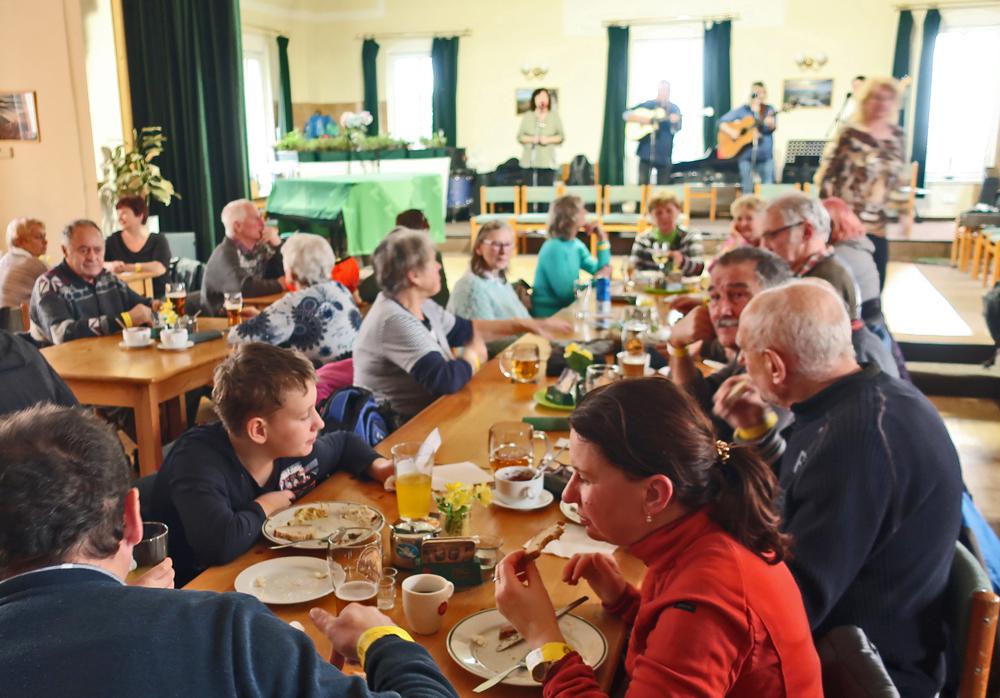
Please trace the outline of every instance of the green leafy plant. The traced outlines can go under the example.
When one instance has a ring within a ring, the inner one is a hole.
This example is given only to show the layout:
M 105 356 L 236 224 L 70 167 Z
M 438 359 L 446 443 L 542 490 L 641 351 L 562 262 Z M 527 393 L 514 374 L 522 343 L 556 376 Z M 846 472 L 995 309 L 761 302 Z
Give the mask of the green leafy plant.
M 285 134 L 280 140 L 275 143 L 274 147 L 276 150 L 289 151 L 299 151 L 308 150 L 308 146 L 310 142 L 297 128 Z
M 128 150 L 124 144 L 112 148 L 102 147 L 103 160 L 102 167 L 102 178 L 99 191 L 102 203 L 112 211 L 117 199 L 123 196 L 141 196 L 147 199 L 151 197 L 168 206 L 173 198 L 182 198 L 175 191 L 172 183 L 162 177 L 159 167 L 152 162 L 163 152 L 163 146 L 167 139 L 163 136 L 161 126 L 143 127 L 139 132 L 133 131 L 133 140 L 135 146 Z
M 360 149 L 365 151 L 386 150 L 406 149 L 409 145 L 407 141 L 386 135 L 375 135 L 366 137 L 363 142 Z
M 438 148 L 447 146 L 447 140 L 443 131 L 440 129 L 429 137 L 420 137 L 420 143 L 427 148 Z

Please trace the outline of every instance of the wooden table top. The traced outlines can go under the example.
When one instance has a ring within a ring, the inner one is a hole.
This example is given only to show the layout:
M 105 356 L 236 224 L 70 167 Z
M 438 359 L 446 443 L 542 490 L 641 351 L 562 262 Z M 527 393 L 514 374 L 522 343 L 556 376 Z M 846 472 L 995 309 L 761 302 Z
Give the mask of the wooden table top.
M 119 346 L 122 341 L 121 333 L 106 336 L 80 339 L 44 348 L 40 350 L 54 370 L 65 380 L 100 380 L 142 383 L 151 383 L 167 379 L 189 368 L 211 362 L 219 362 L 228 354 L 230 347 L 224 338 L 203 342 L 183 351 L 160 350 L 154 345 L 137 349 L 126 349 Z M 199 331 L 227 329 L 226 318 L 198 318 Z

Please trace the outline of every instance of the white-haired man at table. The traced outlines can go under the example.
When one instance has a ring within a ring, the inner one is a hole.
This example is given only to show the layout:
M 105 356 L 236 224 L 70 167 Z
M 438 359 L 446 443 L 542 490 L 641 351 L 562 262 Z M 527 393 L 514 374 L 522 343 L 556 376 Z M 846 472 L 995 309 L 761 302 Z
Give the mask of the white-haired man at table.
M 43 222 L 37 219 L 25 217 L 20 217 L 12 220 L 8 225 L 6 231 L 7 252 L 0 257 L 0 307 L 16 307 L 29 301 L 36 278 L 49 269 L 41 259 L 47 248 L 46 228 Z
M 375 608 L 350 603 L 336 618 L 318 608 L 309 614 L 341 656 L 359 660 L 367 676 L 347 676 L 318 655 L 308 636 L 283 622 L 252 596 L 127 586 L 123 582 L 143 528 L 137 491 L 130 487 L 130 472 L 120 445 L 110 429 L 82 410 L 41 405 L 0 420 L 0 602 L 0 669 L 4 696 L 240 696 L 259 695 L 310 697 L 420 696 L 453 698 L 457 695 L 426 651 Z

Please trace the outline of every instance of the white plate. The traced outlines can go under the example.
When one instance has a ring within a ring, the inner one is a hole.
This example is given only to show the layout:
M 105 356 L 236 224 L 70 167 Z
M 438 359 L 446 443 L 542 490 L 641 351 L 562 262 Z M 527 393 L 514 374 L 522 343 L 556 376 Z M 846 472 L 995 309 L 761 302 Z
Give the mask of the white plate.
M 582 525 L 582 520 L 578 511 L 578 505 L 564 501 L 560 501 L 559 507 L 562 514 L 568 519 L 574 523 Z
M 135 349 L 140 349 L 147 348 L 153 345 L 153 340 L 145 344 L 141 345 L 128 345 L 123 341 L 119 342 L 118 346 L 121 348 L 130 350 Z
M 491 678 L 520 661 L 530 649 L 526 644 L 522 643 L 501 652 L 496 651 L 499 627 L 507 622 L 496 609 L 487 609 L 460 620 L 447 635 L 447 648 L 452 658 L 466 670 L 485 679 Z M 607 643 L 602 633 L 588 621 L 569 613 L 558 621 L 567 643 L 579 652 L 585 662 L 596 670 L 607 656 Z M 503 684 L 521 686 L 539 686 L 529 676 L 526 669 L 522 668 L 515 671 L 502 681 Z M 482 646 L 478 646 L 473 638 L 482 638 L 486 643 Z
M 666 365 L 657 370 L 657 373 L 661 376 L 666 377 L 664 378 L 669 378 L 670 374 L 670 366 Z
M 235 591 L 253 595 L 265 604 L 292 604 L 315 600 L 333 592 L 334 588 L 327 561 L 321 558 L 297 556 L 277 558 L 258 563 L 249 567 L 239 574 L 234 582 Z
M 551 504 L 554 500 L 553 494 L 547 490 L 542 490 L 541 494 L 536 498 L 513 501 L 505 500 L 496 495 L 493 498 L 492 503 L 506 509 L 530 511 L 544 508 Z
M 275 514 L 263 522 L 262 531 L 264 536 L 275 543 L 287 544 L 292 542 L 274 535 L 274 529 L 290 525 L 297 511 L 307 508 L 315 508 L 325 510 L 328 517 L 305 522 L 316 529 L 316 538 L 324 538 L 340 528 L 370 528 L 375 531 L 381 531 L 385 523 L 385 518 L 378 510 L 366 504 L 338 501 L 318 501 L 291 507 Z M 304 541 L 291 546 L 295 548 L 325 550 L 327 544 L 323 541 Z
M 157 344 L 157 348 L 161 350 L 172 351 L 183 351 L 188 349 L 194 346 L 194 342 L 189 340 L 186 344 L 180 347 L 169 347 L 161 343 Z

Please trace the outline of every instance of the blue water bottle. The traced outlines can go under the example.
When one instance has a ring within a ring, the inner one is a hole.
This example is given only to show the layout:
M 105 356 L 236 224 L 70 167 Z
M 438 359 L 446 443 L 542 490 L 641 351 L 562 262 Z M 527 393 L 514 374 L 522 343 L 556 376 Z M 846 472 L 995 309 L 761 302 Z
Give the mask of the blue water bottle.
M 609 278 L 605 277 L 599 277 L 595 280 L 597 304 L 597 311 L 598 315 L 606 315 L 611 313 L 611 283 Z

